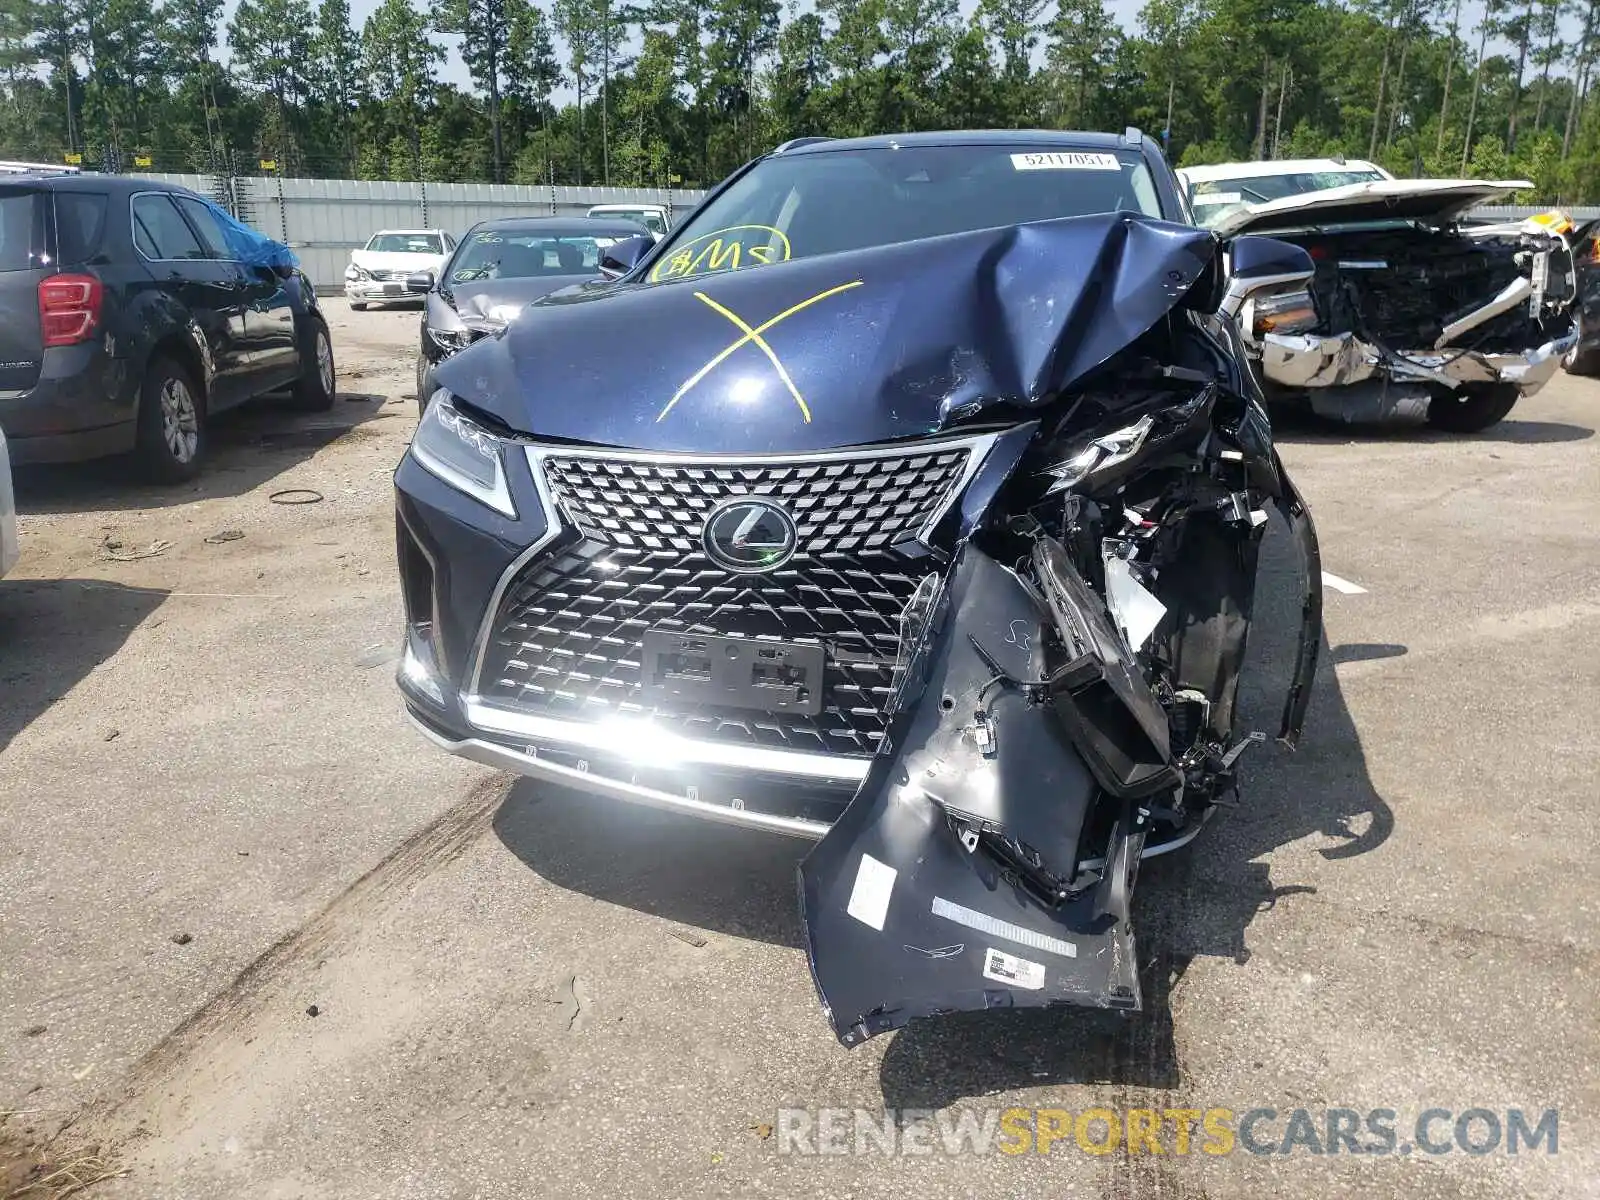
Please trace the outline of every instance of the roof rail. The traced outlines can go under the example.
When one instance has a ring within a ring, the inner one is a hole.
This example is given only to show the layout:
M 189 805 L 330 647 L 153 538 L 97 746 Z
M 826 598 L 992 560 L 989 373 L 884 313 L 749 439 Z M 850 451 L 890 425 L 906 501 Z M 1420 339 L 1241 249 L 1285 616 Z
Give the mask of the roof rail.
M 0 174 L 80 174 L 80 168 L 75 166 L 14 161 L 0 161 Z
M 771 153 L 776 154 L 781 154 L 793 149 L 808 145 L 829 141 L 835 139 L 825 136 L 807 136 L 791 139 L 777 146 Z
M 1121 137 L 1122 144 L 1126 146 L 1139 147 L 1144 140 L 1144 135 L 1139 128 L 1132 126 L 1127 126 Z

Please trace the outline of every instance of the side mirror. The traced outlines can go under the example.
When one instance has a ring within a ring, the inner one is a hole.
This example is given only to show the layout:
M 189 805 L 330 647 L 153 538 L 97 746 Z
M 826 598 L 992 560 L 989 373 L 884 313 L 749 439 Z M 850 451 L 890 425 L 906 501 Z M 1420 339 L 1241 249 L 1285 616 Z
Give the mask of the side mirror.
M 413 294 L 425 294 L 433 290 L 435 283 L 435 275 L 428 270 L 411 274 L 406 278 L 405 285 L 407 292 Z
M 297 271 L 297 260 L 288 246 L 277 242 L 271 242 L 266 264 L 273 275 L 285 280 L 293 277 Z
M 599 263 L 600 272 L 606 279 L 617 279 L 631 271 L 655 244 L 655 240 L 650 234 L 642 234 L 617 242 L 603 251 Z
M 1236 319 L 1248 298 L 1264 291 L 1283 292 L 1302 291 L 1315 274 L 1315 265 L 1309 253 L 1302 247 L 1280 240 L 1262 236 L 1242 235 L 1228 245 L 1229 268 L 1224 294 L 1218 310 L 1221 315 Z

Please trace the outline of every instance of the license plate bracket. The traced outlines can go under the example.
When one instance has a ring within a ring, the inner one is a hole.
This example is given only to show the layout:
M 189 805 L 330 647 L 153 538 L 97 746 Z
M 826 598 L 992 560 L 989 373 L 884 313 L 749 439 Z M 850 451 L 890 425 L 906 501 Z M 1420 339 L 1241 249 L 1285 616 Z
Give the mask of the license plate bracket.
M 707 704 L 813 716 L 821 713 L 826 653 L 822 645 L 649 630 L 642 636 L 641 689 L 646 701 L 670 699 L 695 704 Z
M 383 286 L 383 294 L 386 296 L 400 296 L 404 294 L 404 288 L 402 284 L 398 282 L 385 282 Z

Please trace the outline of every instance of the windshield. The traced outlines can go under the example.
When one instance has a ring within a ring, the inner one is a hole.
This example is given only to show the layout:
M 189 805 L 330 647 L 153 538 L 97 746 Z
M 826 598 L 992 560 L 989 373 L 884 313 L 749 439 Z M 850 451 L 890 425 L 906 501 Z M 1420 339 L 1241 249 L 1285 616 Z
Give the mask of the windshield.
M 1162 215 L 1155 185 L 1139 153 L 1077 150 L 1026 151 L 1017 146 L 977 145 L 816 152 L 764 159 L 678 229 L 647 275 L 654 282 L 972 230 L 1122 210 L 1158 217 Z
M 1204 181 L 1193 184 L 1188 195 L 1197 223 L 1208 226 L 1215 225 L 1228 215 L 1246 206 L 1327 189 L 1381 180 L 1386 177 L 1376 170 L 1346 170 L 1314 171 Z
M 450 282 L 461 283 L 500 279 L 597 274 L 601 251 L 623 239 L 607 236 L 523 233 L 512 230 L 488 230 L 468 236 L 456 255 L 449 273 Z
M 444 249 L 439 235 L 428 233 L 380 233 L 373 236 L 366 247 L 367 251 L 383 253 L 430 254 L 437 255 L 444 253 Z

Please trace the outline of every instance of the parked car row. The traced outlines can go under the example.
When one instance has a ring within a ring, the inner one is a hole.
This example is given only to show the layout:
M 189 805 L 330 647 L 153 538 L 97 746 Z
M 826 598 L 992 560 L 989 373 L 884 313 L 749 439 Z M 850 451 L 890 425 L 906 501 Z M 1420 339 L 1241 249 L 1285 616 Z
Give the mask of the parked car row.
M 416 288 L 407 282 L 424 275 L 442 281 L 458 246 L 455 237 L 444 229 L 376 231 L 363 247 L 353 252 L 344 275 L 344 291 L 353 308 L 359 311 L 371 304 L 416 300 Z M 659 241 L 671 226 L 671 211 L 665 204 L 617 203 L 591 206 L 586 215 L 595 230 L 624 227 L 626 236 L 637 236 L 642 232 Z M 579 273 L 581 265 L 569 260 L 557 261 L 553 251 L 544 264 L 534 264 L 527 255 L 519 256 L 513 248 L 504 271 L 492 278 L 516 278 Z M 491 221 L 475 224 L 467 235 L 501 226 L 501 222 Z M 550 218 L 575 231 L 584 227 L 581 222 L 573 226 L 570 218 Z M 534 290 L 530 299 L 544 292 Z
M 1180 216 L 1229 237 L 1264 233 L 1308 249 L 1316 268 L 1309 287 L 1256 298 L 1239 313 L 1248 356 L 1267 395 L 1352 422 L 1422 416 L 1441 427 L 1469 431 L 1492 425 L 1564 363 L 1572 371 L 1600 370 L 1600 276 L 1594 227 L 1561 230 L 1537 221 L 1490 225 L 1470 220 L 1470 210 L 1530 185 L 1520 181 L 1397 180 L 1373 163 L 1331 159 L 1229 164 L 1179 171 Z M 333 348 L 314 290 L 287 248 L 246 228 L 205 198 L 159 182 L 31 169 L 0 176 L 0 418 L 17 464 L 73 460 L 132 451 L 153 479 L 189 479 L 204 462 L 207 421 L 218 412 L 256 396 L 287 388 L 302 406 L 326 406 L 333 395 Z M 343 285 L 351 306 L 423 300 L 416 379 L 419 409 L 433 391 L 432 370 L 444 359 L 501 327 L 529 302 L 621 270 L 669 235 L 673 223 L 665 205 L 594 205 L 586 219 L 510 218 L 479 223 L 460 239 L 443 228 L 379 230 L 351 257 Z M 747 265 L 788 254 L 788 246 L 744 244 L 765 226 L 750 225 L 676 253 L 684 272 Z
M 195 477 L 206 460 L 209 421 L 219 413 L 255 397 L 280 392 L 299 408 L 326 409 L 334 399 L 335 369 L 331 336 L 312 284 L 287 247 L 245 226 L 208 198 L 163 182 L 14 164 L 0 175 L 0 422 L 13 464 L 58 463 L 131 453 L 149 479 L 171 482 Z M 447 229 L 378 231 L 353 255 L 343 283 L 352 307 L 418 297 L 415 280 L 446 281 L 434 310 L 440 351 L 489 327 L 520 287 L 528 298 L 598 272 L 600 251 L 619 239 L 664 234 L 671 220 L 664 206 L 618 205 L 618 214 L 526 237 L 512 229 L 478 230 L 461 245 Z
M 166 482 L 193 478 L 205 461 L 209 420 L 219 412 L 264 394 L 284 390 L 303 408 L 326 409 L 333 402 L 335 373 L 330 333 L 311 283 L 287 248 L 235 221 L 224 209 L 185 189 L 146 179 L 86 174 L 39 174 L 0 177 L 0 419 L 14 464 L 73 461 L 131 452 L 149 477 Z

